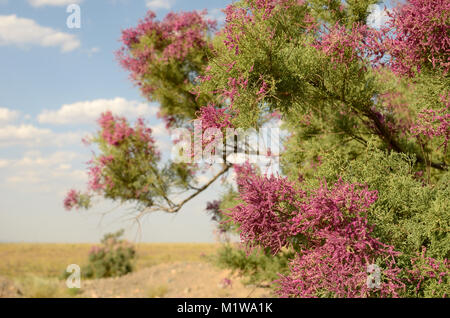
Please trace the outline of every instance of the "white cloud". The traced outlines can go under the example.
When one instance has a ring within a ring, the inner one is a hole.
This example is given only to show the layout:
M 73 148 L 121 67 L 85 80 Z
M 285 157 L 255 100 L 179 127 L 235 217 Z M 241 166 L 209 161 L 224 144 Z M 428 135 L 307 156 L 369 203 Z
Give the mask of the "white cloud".
M 19 160 L 15 161 L 13 165 L 20 167 L 32 167 L 36 168 L 43 167 L 51 167 L 57 170 L 61 170 L 66 171 L 71 169 L 71 165 L 67 164 L 75 159 L 80 158 L 80 154 L 75 152 L 65 151 L 59 151 L 52 154 L 46 157 L 42 156 L 42 154 L 38 151 L 32 151 L 25 153 L 24 157 Z
M 34 7 L 51 6 L 64 6 L 72 4 L 78 4 L 82 2 L 82 0 L 28 0 L 28 3 Z
M 81 139 L 87 134 L 80 132 L 76 132 L 56 133 L 48 129 L 41 128 L 27 124 L 23 124 L 21 125 L 9 125 L 0 127 L 0 147 L 5 147 L 21 145 L 28 146 L 57 146 L 61 147 L 69 144 L 80 143 Z
M 21 183 L 29 185 L 32 184 L 36 184 L 44 181 L 42 180 L 45 180 L 41 178 L 38 171 L 21 171 L 18 175 L 14 175 L 9 177 L 6 179 L 7 183 L 12 184 L 19 184 Z
M 1 108 L 0 106 L 0 123 L 8 123 L 14 120 L 19 116 L 19 112 L 17 111 L 11 110 L 7 108 Z
M 86 171 L 72 168 L 73 161 L 77 163 L 85 159 L 83 155 L 74 152 L 66 151 L 61 151 L 50 154 L 47 156 L 42 155 L 39 151 L 32 151 L 24 154 L 23 158 L 16 160 L 4 160 L 8 166 L 8 168 L 4 177 L 8 185 L 20 186 L 21 188 L 26 187 L 28 191 L 35 192 L 55 192 L 60 190 L 62 185 L 66 187 L 70 184 L 85 184 L 87 177 Z
M 152 130 L 152 134 L 155 136 L 160 137 L 167 136 L 169 135 L 169 131 L 166 128 L 166 124 L 164 123 L 160 123 L 158 124 L 150 127 Z
M 379 5 L 374 4 L 369 7 L 369 12 L 371 12 L 369 16 L 367 18 L 367 22 L 369 26 L 376 28 L 380 28 L 385 25 L 388 20 L 389 20 L 389 15 L 388 17 L 387 12 L 388 10 L 383 8 Z
M 146 4 L 147 8 L 154 10 L 160 9 L 164 9 L 168 10 L 172 8 L 175 2 L 174 0 L 147 0 Z
M 44 138 L 48 137 L 52 134 L 51 130 L 38 128 L 34 126 L 30 125 L 23 125 L 17 126 L 9 125 L 0 128 L 0 143 L 3 141 L 9 141 L 7 140 L 14 141 L 12 140 L 21 141 L 32 140 L 36 141 L 40 139 L 40 138 Z
M 93 123 L 103 112 L 110 111 L 116 115 L 124 116 L 128 118 L 132 118 L 149 115 L 155 115 L 157 112 L 157 106 L 151 106 L 147 103 L 142 103 L 135 101 L 131 101 L 118 97 L 114 99 L 100 99 L 89 101 L 85 101 L 64 105 L 59 109 L 55 111 L 44 110 L 38 117 L 38 121 L 41 123 L 54 124 L 68 124 Z
M 60 47 L 61 52 L 68 52 L 77 49 L 81 44 L 77 37 L 74 35 L 58 31 L 48 27 L 41 26 L 31 19 L 17 17 L 16 15 L 7 15 L 9 16 L 0 15 L 0 45 L 14 45 L 25 48 L 31 45 L 36 45 L 44 47 Z
M 158 150 L 164 153 L 170 154 L 173 144 L 169 137 L 170 137 L 170 133 L 166 128 L 166 124 L 164 123 L 160 123 L 158 124 L 150 127 L 152 130 L 152 135 L 155 139 L 156 147 L 157 145 Z

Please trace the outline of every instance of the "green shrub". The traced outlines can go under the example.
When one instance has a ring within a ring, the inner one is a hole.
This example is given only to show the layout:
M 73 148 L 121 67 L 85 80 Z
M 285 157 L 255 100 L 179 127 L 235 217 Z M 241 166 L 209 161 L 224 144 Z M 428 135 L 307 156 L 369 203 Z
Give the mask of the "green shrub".
M 215 262 L 219 267 L 233 270 L 233 271 L 245 276 L 244 284 L 256 284 L 271 283 L 279 278 L 279 274 L 283 274 L 287 273 L 288 269 L 289 260 L 293 257 L 294 253 L 285 251 L 281 252 L 275 256 L 262 250 L 254 250 L 249 254 L 244 250 L 238 247 L 234 247 L 230 244 L 224 244 L 219 250 L 215 258 Z
M 82 271 L 84 277 L 89 278 L 102 278 L 123 276 L 133 271 L 133 267 L 132 263 L 136 254 L 135 247 L 129 242 L 120 239 L 124 232 L 122 229 L 116 233 L 106 234 L 101 242 L 102 246 L 93 246 L 89 254 L 89 263 Z

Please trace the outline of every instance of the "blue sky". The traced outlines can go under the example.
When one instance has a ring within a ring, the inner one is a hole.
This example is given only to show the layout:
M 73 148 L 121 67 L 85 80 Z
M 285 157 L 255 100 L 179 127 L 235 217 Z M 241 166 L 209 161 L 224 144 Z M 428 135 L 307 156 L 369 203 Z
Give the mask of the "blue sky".
M 96 242 L 106 233 L 125 227 L 128 238 L 151 242 L 214 242 L 214 227 L 204 210 L 207 201 L 215 199 L 222 190 L 219 182 L 187 205 L 175 216 L 161 213 L 148 216 L 139 231 L 133 222 L 124 219 L 129 208 L 118 208 L 105 216 L 102 215 L 116 206 L 102 202 L 90 212 L 66 212 L 63 208 L 62 201 L 66 192 L 73 187 L 83 190 L 86 182 L 85 164 L 91 157 L 90 150 L 82 145 L 81 138 L 95 131 L 95 120 L 102 111 L 109 109 L 132 120 L 138 116 L 145 116 L 153 128 L 163 151 L 168 151 L 167 133 L 155 115 L 157 105 L 147 103 L 129 80 L 128 75 L 117 63 L 114 53 L 120 46 L 119 40 L 122 29 L 136 25 L 138 20 L 143 17 L 148 9 L 154 10 L 160 19 L 170 11 L 208 9 L 210 16 L 220 20 L 223 16 L 220 11 L 232 0 L 198 0 L 193 1 L 171 0 L 0 0 L 0 237 L 0 241 L 57 242 Z M 78 3 L 81 9 L 81 29 L 69 29 L 65 23 L 69 15 L 66 11 L 67 4 Z M 383 13 L 379 10 L 374 17 L 377 22 L 383 21 Z
M 96 242 L 104 233 L 124 227 L 127 231 L 127 238 L 153 242 L 206 242 L 214 240 L 213 226 L 204 210 L 205 202 L 218 194 L 221 189 L 219 184 L 188 205 L 176 216 L 161 214 L 150 215 L 143 222 L 141 231 L 123 218 L 129 210 L 120 208 L 102 219 L 102 214 L 115 206 L 101 201 L 99 206 L 88 212 L 66 212 L 62 206 L 62 201 L 67 190 L 73 187 L 83 189 L 86 181 L 85 163 L 90 157 L 90 150 L 82 145 L 80 138 L 95 131 L 95 119 L 104 107 L 108 107 L 132 119 L 140 115 L 144 116 L 155 130 L 161 146 L 167 151 L 168 144 L 163 137 L 166 133 L 155 115 L 156 105 L 148 104 L 129 80 L 128 75 L 117 63 L 114 53 L 120 46 L 121 29 L 136 25 L 138 20 L 143 17 L 148 9 L 154 10 L 160 19 L 170 11 L 206 9 L 216 18 L 221 19 L 220 9 L 232 1 L 211 0 L 207 1 L 159 0 L 154 1 L 136 0 L 5 0 L 0 0 L 0 222 L 0 241 L 63 242 Z M 66 12 L 67 4 L 79 3 L 81 10 L 81 29 L 69 29 L 65 23 L 70 14 Z

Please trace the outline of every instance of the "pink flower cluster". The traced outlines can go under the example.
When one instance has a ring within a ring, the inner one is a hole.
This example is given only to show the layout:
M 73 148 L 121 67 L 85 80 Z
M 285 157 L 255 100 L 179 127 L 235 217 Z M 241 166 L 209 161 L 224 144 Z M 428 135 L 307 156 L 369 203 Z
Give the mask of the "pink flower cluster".
M 447 37 L 450 30 L 448 22 L 450 15 L 450 2 L 446 0 L 408 0 L 405 4 L 401 4 L 399 7 L 387 12 L 390 18 L 386 26 L 379 31 L 362 24 L 354 24 L 350 30 L 337 24 L 330 29 L 326 28 L 321 38 L 314 46 L 332 57 L 333 62 L 347 64 L 356 60 L 370 59 L 373 66 L 384 65 L 386 61 L 395 73 L 412 76 L 415 70 L 419 72 L 422 64 L 429 64 L 433 69 L 438 68 L 447 73 L 450 67 L 449 53 L 450 49 L 450 42 Z M 388 58 L 383 61 L 384 56 Z
M 261 82 L 262 80 L 261 86 L 259 90 L 259 91 L 255 94 L 260 95 L 263 97 L 267 94 L 268 89 L 268 85 L 265 81 L 261 75 L 260 77 Z
M 234 104 L 235 98 L 240 96 L 239 90 L 242 89 L 246 89 L 248 84 L 248 79 L 243 76 L 239 76 L 239 78 L 235 78 L 231 77 L 228 78 L 228 88 L 227 88 L 223 90 L 221 95 L 225 101 L 229 99 L 231 107 Z
M 249 164 L 236 167 L 237 181 L 242 202 L 231 210 L 230 217 L 239 225 L 242 240 L 250 249 L 257 246 L 268 248 L 275 254 L 288 245 L 296 245 L 302 249 L 291 263 L 291 273 L 278 281 L 280 295 L 286 297 L 315 297 L 325 291 L 336 297 L 366 297 L 372 292 L 378 292 L 382 296 L 397 296 L 397 291 L 404 286 L 397 277 L 400 271 L 395 265 L 394 257 L 398 255 L 392 246 L 385 245 L 371 236 L 373 229 L 368 223 L 366 213 L 377 199 L 377 192 L 368 190 L 367 186 L 356 184 L 347 184 L 341 181 L 335 184 L 330 190 L 325 183 L 309 195 L 285 178 L 258 176 Z M 366 266 L 374 263 L 379 258 L 383 258 L 383 280 L 375 290 L 371 290 L 367 282 Z
M 233 127 L 231 122 L 232 116 L 231 111 L 229 107 L 225 108 L 217 108 L 214 104 L 210 104 L 207 106 L 203 106 L 197 114 L 197 118 L 202 121 L 202 126 L 203 130 L 210 128 L 215 128 L 220 129 L 229 128 Z
M 151 128 L 147 127 L 143 119 L 142 118 L 138 118 L 134 128 L 129 126 L 128 121 L 123 117 L 115 116 L 109 111 L 100 116 L 98 122 L 101 128 L 101 136 L 110 146 L 118 146 L 128 138 L 133 137 L 137 140 L 148 145 L 148 151 L 155 152 L 155 141 L 153 137 Z M 112 160 L 112 157 L 107 159 Z
M 450 60 L 449 56 L 450 48 L 450 42 L 449 38 L 450 26 L 449 22 L 450 16 L 450 1 L 446 0 L 408 0 L 407 2 L 394 9 L 392 13 L 387 12 L 391 19 L 387 22 L 388 26 L 384 32 L 392 31 L 392 34 L 388 34 L 384 44 L 392 58 L 391 67 L 395 73 L 413 75 L 413 70 L 421 71 L 420 66 L 424 64 L 431 64 L 432 69 L 439 68 L 448 73 L 450 66 Z
M 158 118 L 163 120 L 165 124 L 166 129 L 170 129 L 176 125 L 176 119 L 174 116 L 166 115 L 161 114 L 161 112 L 158 112 L 157 115 Z
M 154 153 L 158 156 L 159 156 L 155 148 L 155 140 L 152 135 L 152 129 L 146 126 L 144 119 L 140 118 L 138 118 L 134 128 L 133 133 L 138 140 L 143 143 L 148 145 L 148 151 L 150 151 Z
M 317 189 L 302 205 L 298 215 L 294 219 L 296 226 L 294 234 L 299 235 L 305 243 L 306 248 L 291 262 L 291 274 L 282 277 L 279 281 L 279 294 L 284 297 L 316 297 L 322 294 L 331 297 L 366 297 L 373 292 L 379 292 L 381 297 L 398 296 L 398 291 L 405 286 L 398 277 L 400 270 L 395 267 L 395 258 L 397 254 L 392 246 L 385 245 L 371 236 L 374 227 L 369 225 L 365 214 L 370 207 L 377 199 L 377 192 L 368 190 L 366 186 L 355 184 L 347 184 L 340 181 L 330 190 L 325 183 Z M 372 290 L 367 283 L 367 266 L 374 263 L 379 256 L 386 259 L 382 273 L 383 278 L 376 290 Z
M 101 128 L 100 135 L 106 141 L 108 145 L 115 147 L 122 145 L 128 138 L 143 154 L 151 156 L 153 160 L 159 158 L 160 155 L 156 148 L 151 128 L 146 127 L 144 120 L 141 118 L 138 119 L 134 127 L 130 127 L 127 120 L 123 117 L 114 116 L 109 111 L 102 114 L 98 122 Z M 89 161 L 90 167 L 88 173 L 89 178 L 88 185 L 89 190 L 96 192 L 107 189 L 111 189 L 115 186 L 112 178 L 105 173 L 105 169 L 115 160 L 111 154 L 107 156 L 100 156 L 99 158 Z
M 104 157 L 100 157 L 98 165 L 94 161 L 90 161 L 91 166 L 88 171 L 88 175 L 89 179 L 88 184 L 88 189 L 94 191 L 94 192 L 113 188 L 114 184 L 110 176 L 103 175 L 103 169 L 107 164 L 113 160 L 106 162 Z
M 131 72 L 131 76 L 141 88 L 144 93 L 150 94 L 154 91 L 154 87 L 151 87 L 141 81 L 142 76 L 150 71 L 149 65 L 152 63 L 166 63 L 172 60 L 183 62 L 190 53 L 194 50 L 205 48 L 208 44 L 206 38 L 208 33 L 216 28 L 216 22 L 208 19 L 203 19 L 207 11 L 199 12 L 195 11 L 191 12 L 170 13 L 161 21 L 155 21 L 156 15 L 150 10 L 144 19 L 140 21 L 137 27 L 128 29 L 122 32 L 122 42 L 124 46 L 117 52 L 117 56 L 122 66 Z M 152 43 L 143 47 L 138 45 L 143 37 L 149 37 Z
M 233 220 L 238 223 L 241 231 L 241 240 L 251 249 L 260 246 L 270 249 L 275 255 L 283 247 L 288 245 L 288 238 L 292 236 L 296 232 L 293 218 L 298 212 L 300 208 L 300 199 L 306 195 L 294 187 L 294 185 L 283 178 L 269 177 L 256 175 L 254 170 L 248 163 L 241 166 L 235 166 L 235 171 L 237 175 L 237 183 L 239 188 L 240 196 L 243 202 L 232 209 L 230 215 Z
M 256 12 L 261 13 L 262 20 L 267 20 L 275 14 L 277 7 L 281 10 L 285 10 L 294 5 L 304 5 L 304 0 L 249 0 L 246 8 L 235 5 L 229 5 L 223 10 L 226 15 L 226 23 L 222 31 L 225 36 L 224 43 L 229 50 L 234 51 L 237 56 L 239 53 L 239 44 L 240 40 L 245 34 L 244 26 L 254 24 L 255 22 L 255 16 Z
M 133 129 L 129 126 L 125 118 L 121 118 L 113 116 L 111 112 L 109 111 L 102 114 L 98 122 L 102 130 L 102 138 L 109 144 L 115 146 L 119 145 L 123 140 L 127 138 L 134 133 Z
M 450 264 L 447 258 L 441 262 L 431 257 L 426 257 L 426 249 L 424 246 L 422 249 L 422 253 L 418 253 L 418 257 L 411 260 L 413 268 L 410 273 L 411 280 L 417 282 L 416 289 L 418 292 L 424 280 L 431 279 L 436 279 L 438 284 L 442 284 L 444 278 L 448 278 L 450 274 Z
M 351 246 L 346 246 L 344 240 L 340 243 L 338 239 L 336 242 L 331 242 L 322 246 L 297 255 L 290 265 L 291 273 L 287 276 L 282 276 L 277 282 L 279 286 L 278 294 L 282 297 L 297 297 L 306 298 L 327 297 L 332 298 L 336 297 L 343 298 L 365 298 L 378 293 L 382 297 L 397 297 L 400 290 L 404 289 L 404 284 L 399 277 L 400 269 L 396 268 L 393 261 L 386 263 L 387 267 L 380 270 L 381 281 L 379 286 L 370 287 L 367 281 L 370 274 L 367 271 L 370 261 L 366 261 L 361 253 L 356 253 L 351 250 Z M 384 256 L 389 253 L 378 253 L 374 252 L 372 259 L 378 254 Z
M 149 50 L 141 56 L 162 61 L 167 61 L 172 58 L 181 61 L 187 56 L 192 48 L 201 48 L 207 45 L 205 38 L 208 32 L 214 30 L 216 26 L 216 21 L 205 19 L 206 11 L 200 12 L 195 11 L 191 12 L 170 13 L 161 21 L 155 21 L 156 16 L 154 12 L 149 11 L 146 17 L 141 21 L 137 27 L 128 29 L 122 32 L 122 41 L 125 47 L 121 50 L 132 50 L 134 45 L 138 43 L 143 36 L 149 36 L 156 42 L 151 46 L 146 48 Z M 122 60 L 126 68 L 131 64 L 143 62 L 131 57 Z
M 67 194 L 65 199 L 64 200 L 64 206 L 67 211 L 69 211 L 75 208 L 79 208 L 80 197 L 80 193 L 75 190 L 71 189 Z
M 274 11 L 277 6 L 281 9 L 287 9 L 293 5 L 300 5 L 298 6 L 304 5 L 305 1 L 303 0 L 251 0 L 251 8 L 254 9 L 260 10 L 262 12 L 262 16 L 263 20 L 270 18 L 274 13 Z
M 431 139 L 437 137 L 444 137 L 444 142 L 439 146 L 442 147 L 443 145 L 445 152 L 447 149 L 448 143 L 450 136 L 450 114 L 449 110 L 450 102 L 450 93 L 446 96 L 441 96 L 442 100 L 446 105 L 446 107 L 439 110 L 427 109 L 421 111 L 418 116 L 418 122 L 410 128 L 413 135 L 417 137 L 422 136 L 426 137 Z
M 102 253 L 104 252 L 104 248 L 103 248 L 99 246 L 93 245 L 95 246 L 92 246 L 89 252 L 89 255 L 95 255 L 101 253 Z
M 253 15 L 249 13 L 247 9 L 238 7 L 234 5 L 228 5 L 224 10 L 226 17 L 225 19 L 226 23 L 222 31 L 225 36 L 224 43 L 227 48 L 231 51 L 235 50 L 234 51 L 237 56 L 239 53 L 239 43 L 241 38 L 245 33 L 243 29 L 243 25 L 248 25 L 254 23 L 254 19 Z
M 327 55 L 331 57 L 331 62 L 338 64 L 348 65 L 353 62 L 359 60 L 370 60 L 375 65 L 379 62 L 384 55 L 385 51 L 380 45 L 379 40 L 382 34 L 378 31 L 370 28 L 366 25 L 355 23 L 350 30 L 347 30 L 345 26 L 339 25 L 337 22 L 332 28 L 325 28 L 320 39 L 315 42 L 313 46 Z
M 263 19 L 265 19 L 269 18 L 272 14 L 272 13 L 276 6 L 280 1 L 278 0 L 254 0 L 252 6 L 253 4 L 253 8 L 261 10 L 263 15 Z

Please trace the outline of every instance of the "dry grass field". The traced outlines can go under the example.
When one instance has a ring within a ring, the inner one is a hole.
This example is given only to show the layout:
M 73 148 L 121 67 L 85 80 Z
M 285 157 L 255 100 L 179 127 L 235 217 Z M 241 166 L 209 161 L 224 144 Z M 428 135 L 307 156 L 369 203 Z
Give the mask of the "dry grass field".
M 86 264 L 88 257 L 89 250 L 93 244 L 44 244 L 13 243 L 9 244 L 0 244 L 0 276 L 11 278 L 19 278 L 29 274 L 47 278 L 59 277 L 65 270 L 68 265 L 75 264 L 82 266 Z M 180 243 L 176 244 L 162 243 L 153 244 L 147 243 L 137 244 L 137 258 L 135 266 L 136 270 L 163 263 L 173 263 L 181 261 L 205 261 L 205 256 L 213 254 L 217 249 L 219 245 L 215 244 Z
M 174 244 L 155 244 L 145 243 L 137 244 L 137 258 L 135 262 L 135 271 L 123 277 L 83 281 L 81 290 L 66 288 L 62 275 L 69 264 L 77 264 L 82 267 L 87 263 L 89 250 L 93 244 L 21 244 L 0 244 L 0 297 L 147 297 L 268 297 L 267 290 L 242 285 L 240 277 L 225 270 L 221 270 L 213 266 L 209 260 L 219 248 L 219 244 L 190 244 L 186 243 Z M 233 280 L 233 285 L 227 287 L 221 286 L 221 281 L 226 278 Z

